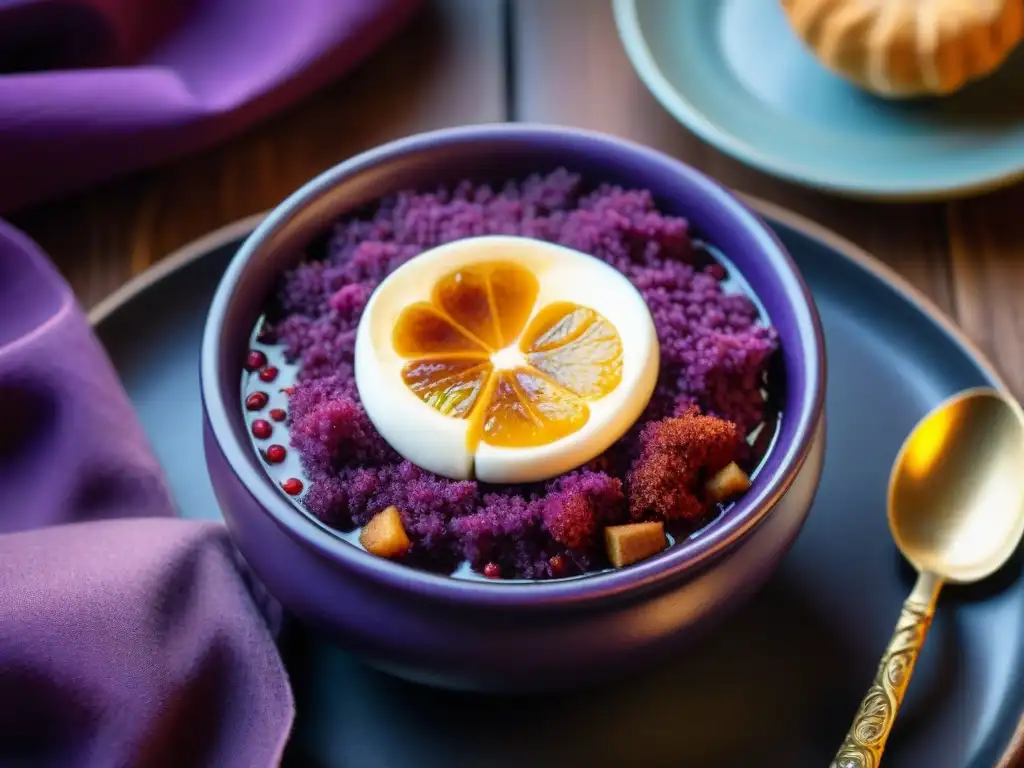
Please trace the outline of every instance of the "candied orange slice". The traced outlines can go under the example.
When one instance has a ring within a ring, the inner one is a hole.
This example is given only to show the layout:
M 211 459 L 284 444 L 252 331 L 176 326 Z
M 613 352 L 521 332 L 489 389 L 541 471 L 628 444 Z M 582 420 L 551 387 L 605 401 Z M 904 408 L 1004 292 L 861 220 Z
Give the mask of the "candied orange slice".
M 586 401 L 604 397 L 619 385 L 622 375 L 622 343 L 616 328 L 596 310 L 568 302 L 554 302 L 534 311 L 540 287 L 536 276 L 524 267 L 510 262 L 488 262 L 465 267 L 442 277 L 432 290 L 432 303 L 421 302 L 408 307 L 400 314 L 393 331 L 394 350 L 408 361 L 401 370 L 404 383 L 417 397 L 446 416 L 471 420 L 467 440 L 471 449 L 481 441 L 497 447 L 524 448 L 548 444 L 580 430 L 591 415 Z

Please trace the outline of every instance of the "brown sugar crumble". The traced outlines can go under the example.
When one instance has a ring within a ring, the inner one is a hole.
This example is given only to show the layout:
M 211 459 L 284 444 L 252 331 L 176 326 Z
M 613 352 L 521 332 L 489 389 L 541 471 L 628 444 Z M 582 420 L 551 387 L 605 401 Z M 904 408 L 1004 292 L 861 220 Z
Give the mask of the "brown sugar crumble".
M 627 476 L 630 515 L 633 520 L 696 521 L 706 514 L 709 500 L 705 488 L 706 481 L 735 460 L 741 446 L 741 436 L 734 422 L 703 414 L 694 406 L 679 416 L 649 423 L 642 430 L 640 438 L 640 455 Z

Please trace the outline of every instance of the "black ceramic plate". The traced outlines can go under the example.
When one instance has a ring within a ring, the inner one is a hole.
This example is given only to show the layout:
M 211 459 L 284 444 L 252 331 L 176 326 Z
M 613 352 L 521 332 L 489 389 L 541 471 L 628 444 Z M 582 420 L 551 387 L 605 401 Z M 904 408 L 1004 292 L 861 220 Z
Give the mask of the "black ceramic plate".
M 824 320 L 829 360 L 828 447 L 820 491 L 808 522 L 781 568 L 765 589 L 696 647 L 681 648 L 677 660 L 622 685 L 557 697 L 503 699 L 440 692 L 400 682 L 368 669 L 312 634 L 292 626 L 281 641 L 297 700 L 297 721 L 285 763 L 306 766 L 438 766 L 697 766 L 701 768 L 821 768 L 828 765 L 875 670 L 912 579 L 888 535 L 884 501 L 889 467 L 905 434 L 930 407 L 961 388 L 1000 383 L 997 376 L 946 319 L 887 270 L 845 241 L 784 211 L 755 203 L 785 241 L 811 286 Z M 885 756 L 885 768 L 986 768 L 1024 764 L 1024 581 L 1021 551 L 1008 566 L 981 587 L 947 588 Z M 96 308 L 91 315 L 162 460 L 184 517 L 220 517 L 205 470 L 201 440 L 197 352 L 208 303 L 227 262 L 258 219 L 253 218 L 207 236 L 133 282 Z

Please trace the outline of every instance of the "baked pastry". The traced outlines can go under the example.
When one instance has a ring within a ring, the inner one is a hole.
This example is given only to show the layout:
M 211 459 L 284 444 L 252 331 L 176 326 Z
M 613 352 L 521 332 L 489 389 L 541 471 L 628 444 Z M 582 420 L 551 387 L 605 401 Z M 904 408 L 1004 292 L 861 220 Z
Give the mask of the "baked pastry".
M 988 75 L 1000 66 L 1024 35 L 1024 0 L 780 0 L 792 27 L 814 54 L 826 67 L 863 88 L 879 95 L 892 98 L 951 94 L 972 81 Z

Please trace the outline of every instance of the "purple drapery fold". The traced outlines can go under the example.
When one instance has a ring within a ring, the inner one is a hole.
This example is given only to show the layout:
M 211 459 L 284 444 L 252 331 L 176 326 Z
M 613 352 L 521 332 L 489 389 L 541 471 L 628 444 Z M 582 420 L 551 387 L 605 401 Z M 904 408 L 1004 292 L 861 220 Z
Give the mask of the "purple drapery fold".
M 1 214 L 212 145 L 304 97 L 343 74 L 389 37 L 420 4 L 420 0 L 7 0 L 0 3 L 0 209 Z
M 162 472 L 113 369 L 66 284 L 32 241 L 0 222 L 0 765 L 93 766 L 275 765 L 291 727 L 293 708 L 287 677 L 265 618 L 223 525 L 177 519 Z

